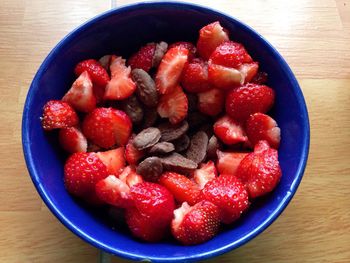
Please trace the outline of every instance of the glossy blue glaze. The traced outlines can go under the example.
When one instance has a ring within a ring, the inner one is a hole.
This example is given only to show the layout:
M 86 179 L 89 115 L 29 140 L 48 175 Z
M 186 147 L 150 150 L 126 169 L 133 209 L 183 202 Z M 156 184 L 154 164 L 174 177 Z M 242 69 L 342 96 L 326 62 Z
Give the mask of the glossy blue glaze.
M 109 11 L 93 19 L 79 27 L 62 40 L 51 52 L 40 67 L 30 87 L 24 109 L 22 127 L 23 148 L 27 166 L 33 181 L 40 195 L 50 209 L 63 224 L 73 232 L 96 247 L 116 255 L 135 260 L 149 259 L 155 262 L 185 262 L 209 258 L 231 250 L 247 242 L 267 228 L 281 213 L 294 195 L 303 175 L 307 160 L 309 145 L 309 124 L 307 110 L 303 96 L 295 77 L 286 63 L 279 53 L 255 31 L 231 17 L 210 9 L 190 4 L 168 3 L 145 3 L 128 6 Z M 260 62 L 260 67 L 270 75 L 268 84 L 275 89 L 277 97 L 272 114 L 276 119 L 282 131 L 282 138 L 279 155 L 283 176 L 279 185 L 273 193 L 255 202 L 247 214 L 238 222 L 227 228 L 212 240 L 200 245 L 184 247 L 172 241 L 168 241 L 156 244 L 147 244 L 134 239 L 130 236 L 123 226 L 114 232 L 96 213 L 79 204 L 65 191 L 63 183 L 63 157 L 56 145 L 55 135 L 48 135 L 43 132 L 39 120 L 44 103 L 51 99 L 60 99 L 68 89 L 74 79 L 73 70 L 75 64 L 81 60 L 93 57 L 97 58 L 106 54 L 113 53 L 127 57 L 139 47 L 147 42 L 164 40 L 169 42 L 183 40 L 196 41 L 200 27 L 217 20 L 229 31 L 233 40 L 243 43 L 254 59 Z

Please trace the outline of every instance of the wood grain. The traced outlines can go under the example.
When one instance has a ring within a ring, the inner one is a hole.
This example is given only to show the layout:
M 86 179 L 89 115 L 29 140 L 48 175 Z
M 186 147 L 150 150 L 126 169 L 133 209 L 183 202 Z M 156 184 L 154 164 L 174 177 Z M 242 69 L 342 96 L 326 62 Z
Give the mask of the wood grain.
M 215 8 L 235 17 L 253 27 L 277 48 L 285 58 L 298 78 L 308 106 L 311 126 L 311 145 L 308 165 L 302 182 L 294 198 L 288 207 L 273 225 L 255 239 L 238 249 L 207 262 L 350 262 L 350 205 L 349 201 L 350 185 L 350 0 L 304 0 L 290 1 L 268 0 L 263 1 L 253 0 L 242 1 L 236 0 L 190 1 Z M 47 54 L 60 39 L 79 24 L 113 6 L 118 6 L 135 2 L 130 0 L 72 1 L 65 0 L 55 1 L 1 0 L 0 6 L 0 151 L 1 173 L 0 196 L 0 262 L 16 263 L 21 262 L 81 262 L 88 263 L 97 261 L 97 249 L 80 240 L 62 225 L 48 210 L 43 204 L 33 186 L 25 166 L 21 146 L 21 118 L 24 101 L 31 81 L 38 67 Z M 111 262 L 130 262 L 115 257 Z

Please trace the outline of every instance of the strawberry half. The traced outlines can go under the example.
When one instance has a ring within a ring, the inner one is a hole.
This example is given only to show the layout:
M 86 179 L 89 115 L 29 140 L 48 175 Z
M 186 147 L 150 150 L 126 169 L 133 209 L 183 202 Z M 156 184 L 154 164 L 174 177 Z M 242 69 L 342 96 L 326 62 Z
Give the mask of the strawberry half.
M 254 62 L 250 63 L 246 63 L 239 66 L 238 69 L 241 73 L 243 80 L 244 78 L 244 83 L 247 83 L 251 81 L 256 75 L 258 71 L 259 66 L 258 62 Z
M 127 143 L 132 131 L 132 124 L 130 119 L 127 114 L 122 111 L 111 108 L 97 108 L 86 116 L 83 122 L 82 129 L 84 134 L 89 141 L 90 139 L 92 143 L 104 148 L 109 148 L 115 145 L 124 145 Z
M 130 74 L 131 72 L 131 67 L 126 67 L 125 63 L 125 59 L 121 57 L 117 57 L 113 55 L 111 58 L 110 70 L 111 72 L 111 79 L 106 86 L 105 90 L 104 99 L 109 100 L 122 100 L 127 98 L 133 94 L 136 89 L 136 85 L 132 79 Z
M 219 114 L 223 109 L 224 108 L 225 96 L 223 91 L 218 89 L 210 89 L 210 90 L 203 92 L 199 93 L 198 96 L 198 110 L 203 113 L 210 116 L 215 116 Z
M 191 62 L 186 64 L 184 68 L 181 80 L 181 83 L 183 87 L 186 91 L 195 93 L 202 92 L 209 90 L 211 87 L 208 80 L 208 66 L 207 64 L 204 60 L 197 58 L 191 61 Z
M 248 155 L 248 153 L 240 152 L 225 152 L 218 150 L 217 153 L 218 160 L 217 161 L 216 166 L 218 170 L 219 174 L 228 174 L 235 175 L 237 169 L 241 161 L 244 157 Z
M 167 172 L 163 174 L 162 175 L 159 180 L 159 183 L 168 189 L 173 195 L 176 200 L 180 203 L 184 202 L 188 202 L 190 205 L 194 205 L 198 202 L 198 198 L 200 194 L 200 190 L 198 186 L 195 183 L 185 176 L 177 173 L 171 172 Z
M 247 138 L 244 130 L 241 124 L 236 121 L 232 118 L 227 115 L 225 115 L 216 121 L 213 126 L 215 135 L 224 143 L 228 145 L 230 145 L 238 143 L 247 141 Z
M 179 41 L 174 43 L 169 46 L 169 49 L 175 47 L 181 47 L 185 48 L 189 50 L 188 59 L 190 61 L 195 58 L 197 50 L 195 46 L 190 42 L 183 41 Z
M 61 147 L 65 150 L 70 153 L 81 152 L 86 152 L 87 150 L 87 141 L 85 137 L 79 129 L 75 127 L 66 127 L 68 128 L 63 128 L 59 130 L 59 142 Z
M 211 202 L 205 201 L 201 201 L 193 206 L 189 206 L 185 201 L 182 206 L 174 211 L 174 218 L 171 225 L 171 228 L 173 236 L 184 245 L 193 245 L 202 243 L 209 240 L 215 236 L 218 232 L 220 223 L 219 216 L 219 208 Z
M 223 223 L 228 224 L 232 223 L 239 218 L 244 211 L 248 208 L 249 204 L 248 197 L 248 193 L 245 188 L 244 184 L 236 177 L 232 175 L 227 175 L 223 174 L 218 177 L 208 182 L 205 186 L 202 191 L 202 197 L 207 200 L 218 206 L 220 210 L 220 218 Z
M 136 173 L 135 167 L 131 166 L 126 166 L 121 172 L 119 175 L 119 179 L 123 181 L 125 183 L 130 187 L 131 187 L 139 183 L 142 183 L 143 181 L 142 176 Z
M 150 43 L 142 47 L 135 53 L 130 57 L 128 61 L 128 65 L 133 69 L 137 68 L 142 69 L 148 73 L 152 66 L 152 61 L 155 51 L 156 47 L 156 43 Z
M 106 166 L 109 174 L 117 175 L 120 173 L 121 169 L 125 167 L 126 163 L 125 164 L 124 151 L 124 147 L 119 147 L 119 148 L 103 152 L 100 152 L 96 153 L 96 154 Z
M 255 113 L 248 118 L 246 124 L 246 130 L 249 140 L 253 145 L 257 144 L 259 140 L 266 140 L 272 148 L 278 149 L 280 142 L 281 137 L 280 136 L 280 129 L 277 125 L 276 121 L 268 115 L 261 113 Z
M 110 79 L 108 74 L 104 67 L 97 61 L 93 59 L 89 59 L 81 62 L 76 65 L 75 69 L 75 73 L 77 76 L 81 75 L 84 71 L 88 72 L 91 78 L 93 83 L 98 84 L 96 85 L 104 86 L 108 83 L 109 79 Z
M 244 83 L 244 78 L 241 72 L 237 69 L 220 65 L 214 64 L 210 59 L 208 62 L 208 79 L 211 84 L 212 85 L 219 89 L 227 90 L 228 89 L 236 87 Z
M 183 69 L 187 61 L 188 57 L 189 49 L 179 46 L 177 46 L 172 48 L 167 51 L 162 59 L 157 71 L 155 78 L 156 87 L 160 94 L 166 94 L 170 93 L 178 86 Z
M 265 72 L 259 71 L 253 78 L 250 82 L 253 83 L 261 85 L 266 83 L 268 78 L 268 74 Z
M 157 109 L 159 115 L 163 118 L 169 118 L 169 120 L 172 124 L 176 124 L 181 122 L 187 115 L 188 107 L 188 102 L 186 94 L 185 94 L 180 86 L 177 86 L 172 92 L 164 95 L 160 98 L 159 103 Z
M 61 100 L 68 103 L 73 106 L 76 110 L 83 112 L 89 112 L 93 110 L 96 106 L 96 99 L 94 95 L 93 89 L 93 85 L 89 75 L 87 71 L 84 71 L 75 81 L 70 89 L 64 96 Z
M 199 168 L 194 171 L 193 178 L 199 187 L 199 189 L 203 189 L 207 182 L 211 181 L 212 180 L 216 177 L 217 177 L 217 170 L 213 161 L 209 161 L 206 163 L 202 163 Z
M 125 158 L 128 164 L 133 165 L 137 165 L 140 159 L 142 159 L 145 155 L 145 151 L 136 149 L 133 144 L 133 135 L 129 140 L 125 148 Z
M 54 129 L 70 127 L 75 126 L 80 122 L 77 115 L 73 108 L 67 103 L 62 101 L 54 100 L 50 100 L 44 105 L 43 110 L 43 114 L 41 118 L 42 126 L 44 130 L 50 130 Z
M 199 34 L 199 38 L 197 44 L 197 50 L 199 54 L 203 59 L 208 60 L 213 51 L 221 44 L 224 42 L 229 40 L 229 37 L 227 31 L 222 27 L 218 21 L 211 23 L 200 29 Z
M 236 174 L 245 184 L 249 192 L 250 197 L 253 198 L 264 195 L 270 192 L 275 188 L 279 181 L 282 173 L 279 164 L 278 158 L 278 154 L 277 150 L 270 148 L 269 144 L 265 141 L 259 141 L 254 148 L 254 152 L 249 154 L 243 159 L 238 167 Z

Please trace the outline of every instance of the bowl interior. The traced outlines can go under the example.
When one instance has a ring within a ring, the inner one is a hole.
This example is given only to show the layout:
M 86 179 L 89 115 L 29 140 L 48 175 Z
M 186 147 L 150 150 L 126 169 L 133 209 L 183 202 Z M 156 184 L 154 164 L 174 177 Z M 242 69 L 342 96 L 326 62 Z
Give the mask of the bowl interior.
M 276 51 L 256 33 L 236 20 L 214 11 L 193 5 L 170 3 L 140 4 L 110 11 L 82 26 L 66 37 L 49 55 L 40 68 L 30 88 L 24 110 L 23 123 L 23 145 L 28 168 L 34 183 L 43 199 L 56 216 L 71 230 L 90 243 L 117 255 L 134 259 L 150 259 L 157 261 L 191 260 L 205 258 L 219 254 L 245 243 L 266 228 L 282 211 L 292 197 L 301 179 L 306 162 L 309 142 L 309 133 L 308 118 L 304 100 L 298 85 L 288 66 Z M 63 155 L 56 145 L 55 134 L 45 134 L 39 124 L 43 106 L 49 99 L 60 99 L 69 88 L 74 78 L 73 70 L 76 63 L 86 58 L 98 58 L 103 55 L 112 53 L 127 57 L 145 43 L 163 40 L 169 42 L 184 40 L 195 42 L 198 36 L 198 31 L 202 26 L 217 20 L 228 29 L 233 40 L 243 43 L 254 59 L 260 62 L 260 68 L 269 74 L 268 84 L 276 90 L 276 103 L 272 112 L 282 131 L 282 138 L 279 154 L 279 158 L 283 173 L 281 182 L 273 193 L 256 201 L 240 221 L 226 228 L 222 233 L 206 243 L 185 248 L 171 241 L 154 244 L 148 244 L 133 239 L 123 225 L 116 224 L 116 231 L 111 228 L 96 211 L 82 206 L 67 193 L 63 184 Z

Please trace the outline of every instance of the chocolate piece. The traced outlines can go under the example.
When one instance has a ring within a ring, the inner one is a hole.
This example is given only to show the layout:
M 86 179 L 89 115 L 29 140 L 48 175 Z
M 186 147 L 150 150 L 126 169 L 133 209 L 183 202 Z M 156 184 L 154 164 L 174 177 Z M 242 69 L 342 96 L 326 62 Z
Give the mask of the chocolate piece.
M 169 142 L 160 142 L 151 147 L 150 151 L 149 149 L 149 154 L 166 154 L 171 152 L 175 150 L 175 148 L 173 144 Z
M 161 132 L 161 141 L 171 141 L 175 140 L 179 138 L 187 132 L 189 126 L 186 120 L 180 123 L 175 125 L 174 125 L 168 122 L 166 123 L 160 124 L 158 127 Z
M 139 150 L 145 149 L 154 145 L 158 142 L 161 136 L 161 133 L 159 129 L 154 127 L 150 127 L 146 129 L 145 129 L 138 134 L 137 134 L 133 140 L 133 146 Z
M 211 123 L 207 123 L 205 124 L 201 126 L 200 126 L 198 130 L 203 131 L 207 134 L 208 138 L 210 138 L 213 134 L 213 124 Z
M 141 105 L 136 96 L 133 95 L 124 100 L 123 101 L 121 105 L 122 110 L 128 115 L 133 123 L 136 124 L 140 123 L 142 121 L 144 113 Z
M 197 106 L 198 102 L 198 98 L 196 94 L 190 93 L 185 94 L 187 95 L 188 103 L 188 111 L 189 113 L 192 112 L 196 111 L 198 107 Z
M 209 117 L 206 116 L 199 112 L 192 112 L 188 114 L 187 120 L 189 124 L 189 129 L 194 130 L 198 130 L 198 128 L 207 122 L 208 122 L 209 118 Z
M 150 127 L 154 125 L 156 122 L 158 118 L 158 114 L 156 109 L 154 108 L 145 108 L 144 111 L 144 121 L 142 127 L 145 129 Z
M 177 152 L 181 152 L 185 150 L 189 147 L 190 143 L 190 139 L 185 133 L 184 135 L 177 139 L 173 141 L 173 142 L 175 146 L 175 151 Z
M 139 174 L 147 181 L 156 182 L 161 175 L 163 171 L 163 166 L 161 161 L 160 158 L 156 157 L 148 157 L 139 164 L 136 169 L 137 174 Z
M 152 67 L 158 67 L 162 59 L 168 48 L 168 44 L 167 43 L 162 41 L 162 42 L 156 44 L 156 46 L 152 61 Z
M 189 173 L 198 167 L 197 163 L 193 162 L 192 160 L 188 159 L 181 155 L 177 153 L 173 153 L 168 156 L 160 158 L 163 165 L 163 168 L 169 171 L 177 172 L 183 174 L 187 174 Z
M 207 150 L 208 142 L 208 137 L 206 133 L 202 131 L 198 131 L 191 139 L 190 145 L 185 155 L 187 158 L 193 161 L 198 164 L 202 162 L 205 159 Z
M 219 150 L 221 145 L 219 141 L 215 135 L 212 135 L 210 139 L 209 140 L 207 150 L 207 158 L 210 159 L 216 159 L 217 157 L 217 150 Z
M 142 69 L 133 69 L 131 73 L 132 77 L 132 78 L 135 82 L 137 86 L 136 93 L 139 99 L 142 103 L 148 107 L 156 107 L 158 103 L 158 95 L 155 83 L 151 77 L 147 72 Z

